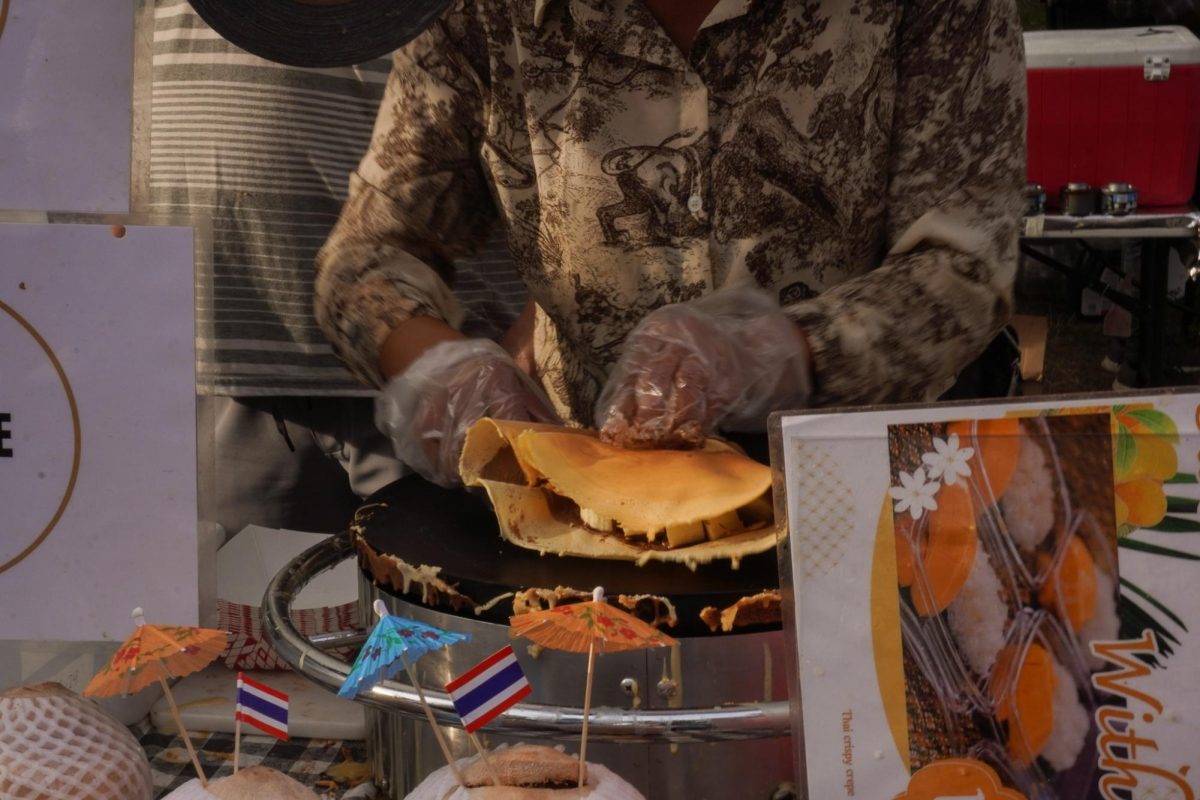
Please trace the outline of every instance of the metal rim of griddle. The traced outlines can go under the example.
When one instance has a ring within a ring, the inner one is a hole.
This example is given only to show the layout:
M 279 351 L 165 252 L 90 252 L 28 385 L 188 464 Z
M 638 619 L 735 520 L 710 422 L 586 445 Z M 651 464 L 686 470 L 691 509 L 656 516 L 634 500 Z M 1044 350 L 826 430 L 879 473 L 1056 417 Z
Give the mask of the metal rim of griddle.
M 687 743 L 774 738 L 791 735 L 791 715 L 786 700 L 763 703 L 732 704 L 718 707 L 659 710 L 593 709 L 588 720 L 590 741 Z M 320 687 L 335 693 L 349 675 L 350 665 L 321 651 L 363 640 L 361 635 L 304 637 L 291 621 L 291 608 L 296 596 L 312 579 L 356 554 L 348 532 L 332 536 L 289 561 L 268 585 L 263 598 L 263 628 L 268 642 L 285 663 Z M 489 724 L 489 733 L 532 738 L 578 738 L 583 716 L 580 708 L 520 703 Z M 377 709 L 423 719 L 425 714 L 413 686 L 387 680 L 355 698 Z M 448 694 L 421 687 L 440 724 L 461 726 Z

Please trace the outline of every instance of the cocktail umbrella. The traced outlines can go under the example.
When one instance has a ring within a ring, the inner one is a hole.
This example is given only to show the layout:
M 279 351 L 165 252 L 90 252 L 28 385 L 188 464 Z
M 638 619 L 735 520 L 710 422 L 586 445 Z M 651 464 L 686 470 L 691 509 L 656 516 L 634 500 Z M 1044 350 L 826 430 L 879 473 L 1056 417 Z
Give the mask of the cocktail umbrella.
M 226 648 L 226 633 L 220 630 L 194 627 L 147 625 L 141 607 L 132 612 L 136 630 L 121 646 L 110 660 L 93 678 L 84 690 L 84 696 L 91 697 L 126 696 L 137 692 L 156 681 L 162 685 L 173 717 L 202 785 L 207 785 L 206 778 L 181 718 L 166 679 L 181 677 L 200 670 L 216 659 Z
M 462 785 L 462 778 L 411 665 L 424 654 L 470 639 L 469 635 L 447 631 L 416 621 L 390 614 L 381 600 L 376 599 L 373 608 L 379 619 L 361 650 L 346 680 L 338 691 L 339 696 L 351 698 L 394 676 L 402 669 L 406 670 L 410 680 L 419 697 L 437 740 L 449 765 Z
M 518 615 L 510 618 L 510 634 L 528 639 L 544 647 L 571 652 L 588 652 L 588 659 L 581 738 L 579 786 L 583 787 L 586 777 L 586 751 L 595 658 L 595 654 L 677 645 L 678 641 L 626 612 L 606 603 L 603 587 L 596 587 L 591 601 L 558 606 L 549 610 Z

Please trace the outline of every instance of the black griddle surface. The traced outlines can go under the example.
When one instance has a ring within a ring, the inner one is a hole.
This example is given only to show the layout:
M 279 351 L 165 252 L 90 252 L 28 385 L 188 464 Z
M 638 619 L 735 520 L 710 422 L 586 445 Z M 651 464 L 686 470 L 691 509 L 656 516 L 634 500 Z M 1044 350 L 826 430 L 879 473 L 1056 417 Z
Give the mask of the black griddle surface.
M 552 589 L 562 586 L 586 592 L 600 584 L 609 596 L 649 594 L 664 596 L 676 605 L 681 623 L 707 605 L 724 608 L 739 599 L 778 586 L 776 556 L 774 550 L 742 559 L 737 570 L 726 560 L 698 566 L 694 571 L 683 564 L 650 562 L 640 567 L 631 562 L 545 555 L 502 540 L 491 505 L 481 490 L 446 490 L 415 476 L 409 476 L 389 485 L 366 500 L 356 516 L 356 524 L 366 544 L 379 553 L 393 555 L 413 566 L 440 566 L 439 577 L 480 604 L 503 592 L 532 588 Z

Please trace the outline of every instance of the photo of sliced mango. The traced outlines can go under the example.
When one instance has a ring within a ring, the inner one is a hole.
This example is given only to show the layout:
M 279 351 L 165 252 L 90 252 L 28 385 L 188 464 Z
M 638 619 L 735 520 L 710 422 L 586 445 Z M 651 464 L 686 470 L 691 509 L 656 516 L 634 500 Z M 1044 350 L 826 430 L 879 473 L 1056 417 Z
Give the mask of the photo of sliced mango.
M 1054 691 L 1056 682 L 1051 655 L 1039 644 L 1031 644 L 1018 665 L 1019 649 L 1010 645 L 1000 652 L 992 679 L 993 695 L 997 719 L 1008 724 L 1007 748 L 1014 761 L 1023 766 L 1032 763 L 1047 745 L 1054 728 Z M 1019 670 L 1014 677 L 1012 671 L 1016 666 Z
M 996 500 L 1004 494 L 1016 468 L 1020 446 L 1020 421 L 1016 418 L 1001 418 L 988 420 L 952 422 L 947 427 L 947 434 L 957 434 L 963 445 L 975 448 L 976 452 L 968 462 L 974 478 L 978 481 L 982 481 L 984 474 Z
M 942 612 L 959 594 L 973 567 L 978 549 L 978 540 L 974 505 L 967 489 L 961 485 L 943 486 L 937 497 L 938 507 L 929 513 L 925 536 L 920 548 L 923 579 L 914 579 L 912 587 L 912 597 L 915 610 L 922 616 L 931 616 Z
M 1096 615 L 1097 587 L 1095 562 L 1086 545 L 1079 536 L 1071 536 L 1061 561 L 1039 592 L 1038 599 L 1044 607 L 1061 611 L 1074 632 L 1078 632 Z M 1042 557 L 1043 567 L 1050 558 L 1046 553 Z
M 897 572 L 898 582 L 901 587 L 911 587 L 915 576 L 916 556 L 913 541 L 914 532 L 913 527 L 913 521 L 910 515 L 905 514 L 898 517 L 894 517 L 889 503 L 885 499 L 885 506 L 883 517 L 886 523 L 891 526 L 896 550 Z

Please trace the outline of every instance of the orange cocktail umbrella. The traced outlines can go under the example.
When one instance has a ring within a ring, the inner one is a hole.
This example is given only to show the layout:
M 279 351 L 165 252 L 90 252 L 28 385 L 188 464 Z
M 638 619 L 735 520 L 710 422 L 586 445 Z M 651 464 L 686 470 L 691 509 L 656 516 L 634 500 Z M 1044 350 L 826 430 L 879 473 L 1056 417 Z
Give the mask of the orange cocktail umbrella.
M 527 613 L 510 618 L 510 634 L 528 639 L 546 648 L 574 652 L 588 652 L 588 660 L 581 739 L 579 785 L 583 786 L 586 775 L 586 750 L 595 657 L 597 652 L 606 653 L 677 645 L 678 641 L 626 612 L 607 603 L 601 586 L 593 591 L 593 600 L 560 606 L 544 611 Z
M 162 685 L 171 711 L 202 784 L 208 784 L 182 721 L 166 679 L 180 677 L 198 671 L 216 659 L 226 648 L 226 633 L 221 630 L 192 627 L 147 625 L 141 607 L 132 612 L 136 630 L 120 647 L 109 662 L 93 678 L 83 692 L 86 697 L 103 697 L 134 694 L 155 681 Z

